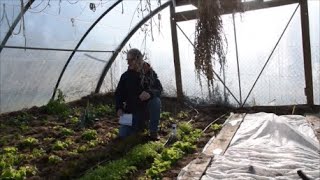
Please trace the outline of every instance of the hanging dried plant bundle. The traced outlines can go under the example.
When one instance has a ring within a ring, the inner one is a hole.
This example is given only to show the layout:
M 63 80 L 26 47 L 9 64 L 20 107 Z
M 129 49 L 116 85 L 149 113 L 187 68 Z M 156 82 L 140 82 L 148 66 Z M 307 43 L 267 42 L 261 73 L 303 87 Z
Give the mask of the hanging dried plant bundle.
M 214 78 L 213 68 L 215 61 L 219 61 L 220 65 L 224 65 L 225 57 L 224 44 L 225 40 L 223 32 L 223 28 L 222 21 L 220 14 L 221 14 L 220 8 L 220 4 L 219 0 L 198 0 L 198 7 L 199 11 L 197 25 L 196 23 L 195 42 L 195 63 L 196 73 L 198 78 L 201 86 L 200 74 L 204 74 L 207 79 L 209 88 L 212 87 Z

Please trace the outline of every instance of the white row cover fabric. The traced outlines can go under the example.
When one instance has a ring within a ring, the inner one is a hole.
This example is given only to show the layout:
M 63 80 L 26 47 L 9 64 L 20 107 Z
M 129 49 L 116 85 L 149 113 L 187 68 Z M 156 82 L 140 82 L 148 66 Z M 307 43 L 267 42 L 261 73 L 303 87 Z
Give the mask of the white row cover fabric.
M 309 179 L 320 179 L 320 152 L 319 143 L 311 127 L 304 116 L 296 115 L 289 115 L 279 116 L 269 113 L 257 113 L 255 114 L 247 114 L 240 127 L 236 133 L 224 155 L 214 157 L 213 161 L 204 174 L 201 179 L 205 180 L 210 179 L 282 179 L 301 179 L 296 172 L 300 169 Z

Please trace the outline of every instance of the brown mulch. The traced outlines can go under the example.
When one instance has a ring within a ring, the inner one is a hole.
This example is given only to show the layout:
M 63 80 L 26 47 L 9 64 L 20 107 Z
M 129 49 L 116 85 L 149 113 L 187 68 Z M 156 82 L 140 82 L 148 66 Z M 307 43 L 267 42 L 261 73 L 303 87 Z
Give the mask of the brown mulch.
M 2 114 L 0 116 L 0 135 L 1 139 L 0 143 L 0 147 L 17 146 L 19 151 L 27 155 L 32 155 L 32 148 L 25 148 L 19 146 L 22 137 L 34 137 L 40 141 L 33 148 L 42 149 L 47 153 L 41 157 L 23 161 L 19 165 L 30 164 L 36 166 L 38 170 L 37 176 L 29 176 L 29 179 L 69 179 L 78 177 L 84 173 L 89 169 L 93 168 L 98 164 L 109 160 L 113 160 L 122 156 L 131 148 L 135 145 L 148 140 L 140 137 L 137 141 L 121 141 L 117 138 L 111 137 L 107 134 L 118 128 L 118 119 L 114 116 L 108 116 L 100 118 L 92 125 L 88 127 L 97 131 L 99 140 L 102 141 L 98 145 L 78 154 L 69 153 L 88 143 L 81 138 L 81 133 L 85 130 L 77 125 L 71 123 L 67 120 L 43 113 L 43 108 L 34 107 L 26 110 Z M 293 110 L 293 106 L 270 107 L 257 107 L 237 109 L 210 105 L 192 108 L 182 103 L 178 102 L 176 98 L 162 98 L 162 111 L 168 111 L 175 115 L 182 110 L 188 112 L 190 118 L 180 120 L 182 121 L 190 121 L 195 128 L 204 129 L 211 122 L 224 114 L 227 115 L 216 123 L 223 123 L 228 116 L 230 112 L 246 112 L 250 113 L 259 112 L 272 112 L 278 114 L 292 114 Z M 182 168 L 186 166 L 191 161 L 197 157 L 210 138 L 215 135 L 212 131 L 208 130 L 198 142 L 196 152 L 185 156 L 173 167 L 163 174 L 164 179 L 175 179 Z M 88 101 L 93 104 L 111 104 L 113 101 L 113 94 L 97 95 L 85 97 L 80 100 L 68 103 L 71 108 L 82 108 L 86 107 Z M 306 106 L 296 106 L 293 113 L 303 115 L 307 113 L 315 113 L 319 112 L 319 105 L 312 108 Z M 57 140 L 64 141 L 68 139 L 76 143 L 63 150 L 52 150 L 52 144 Z M 27 121 L 22 123 L 26 126 L 12 124 L 12 120 L 27 113 Z M 63 135 L 59 130 L 59 126 L 71 129 L 75 131 L 74 135 L 67 136 Z M 64 160 L 56 164 L 49 164 L 49 156 L 54 154 L 60 157 Z M 160 131 L 160 135 L 163 139 L 170 131 L 170 124 Z M 144 172 L 142 169 L 138 174 Z

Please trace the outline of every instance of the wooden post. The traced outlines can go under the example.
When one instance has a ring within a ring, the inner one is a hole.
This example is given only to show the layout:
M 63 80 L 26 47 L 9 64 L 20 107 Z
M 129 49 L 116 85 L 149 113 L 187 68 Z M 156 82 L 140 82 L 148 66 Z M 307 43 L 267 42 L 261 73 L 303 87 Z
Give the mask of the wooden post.
M 173 4 L 171 4 L 170 7 L 170 13 L 171 31 L 172 37 L 173 53 L 175 70 L 176 84 L 177 92 L 177 96 L 178 100 L 182 100 L 183 98 L 182 82 L 181 73 L 180 61 L 179 54 L 178 38 L 177 35 L 176 22 L 174 18 L 175 16 L 175 8 Z
M 310 105 L 314 105 L 313 91 L 313 87 L 312 68 L 311 54 L 310 39 L 309 25 L 308 6 L 308 1 L 306 0 L 301 0 L 299 1 L 300 5 L 301 22 L 302 34 L 303 52 L 304 62 L 305 82 L 306 86 L 305 89 L 305 93 L 307 97 L 307 104 Z

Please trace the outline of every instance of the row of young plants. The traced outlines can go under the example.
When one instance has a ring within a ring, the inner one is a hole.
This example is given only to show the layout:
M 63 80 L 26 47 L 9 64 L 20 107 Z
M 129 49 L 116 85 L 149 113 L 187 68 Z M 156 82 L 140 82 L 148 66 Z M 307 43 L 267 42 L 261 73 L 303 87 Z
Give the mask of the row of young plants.
M 70 108 L 68 104 L 65 103 L 65 95 L 63 95 L 62 91 L 58 90 L 58 94 L 57 99 L 53 100 L 50 100 L 48 104 L 42 108 L 44 112 L 45 112 L 51 115 L 55 115 L 59 117 L 57 118 L 63 119 L 67 119 L 71 117 L 79 117 L 81 122 L 81 125 L 91 125 L 98 118 L 104 117 L 107 116 L 114 116 L 115 114 L 115 110 L 114 105 L 107 105 L 99 104 L 96 106 L 94 106 L 88 102 L 90 101 L 88 100 L 85 108 L 73 108 L 75 109 Z M 74 120 L 76 119 L 72 119 L 70 120 Z
M 88 103 L 85 107 L 80 107 L 72 108 L 65 103 L 63 94 L 59 92 L 57 100 L 50 101 L 47 106 L 42 107 L 40 112 L 57 118 L 53 118 L 44 119 L 44 125 L 54 130 L 59 133 L 59 137 L 53 137 L 49 136 L 41 138 L 34 137 L 22 134 L 32 128 L 32 122 L 34 119 L 34 115 L 23 112 L 8 121 L 11 123 L 1 124 L 1 131 L 6 129 L 6 126 L 12 126 L 19 127 L 19 131 L 16 138 L 18 143 L 8 143 L 9 138 L 1 138 L 0 141 L 2 148 L 0 146 L 0 179 L 24 179 L 31 176 L 37 175 L 39 172 L 36 165 L 32 163 L 36 160 L 45 157 L 47 164 L 54 166 L 63 162 L 65 157 L 60 155 L 63 150 L 73 157 L 90 150 L 102 143 L 96 130 L 84 127 L 89 127 L 97 121 L 97 118 L 115 116 L 114 107 L 107 105 L 100 105 L 94 106 Z M 119 163 L 123 165 L 113 165 L 122 169 L 128 164 L 131 168 L 124 173 L 120 173 L 120 180 L 129 177 L 141 168 L 146 169 L 145 178 L 154 178 L 161 177 L 161 174 L 168 169 L 179 159 L 185 154 L 192 152 L 195 148 L 194 144 L 201 131 L 191 130 L 187 128 L 190 125 L 179 124 L 177 136 L 177 141 L 169 147 L 164 147 L 162 143 L 158 142 L 137 146 L 137 149 L 130 154 L 135 157 Z M 160 119 L 166 119 L 166 121 L 162 121 L 161 125 L 165 129 L 171 126 L 171 123 L 176 123 L 177 119 L 171 117 L 170 112 L 163 112 Z M 181 112 L 177 114 L 176 118 L 181 119 L 186 118 L 189 114 L 185 112 Z M 112 139 L 117 136 L 118 131 L 110 131 L 107 135 Z M 53 126 L 52 120 L 60 122 Z M 81 139 L 81 145 L 75 138 Z M 146 152 L 136 156 L 137 152 Z M 79 128 L 73 129 L 73 127 L 82 127 L 79 132 Z M 115 174 L 111 179 L 117 179 Z M 72 172 L 67 169 L 66 172 Z M 44 143 L 47 146 L 43 147 Z
M 164 144 L 164 140 L 156 142 L 150 142 L 143 144 L 138 145 L 129 151 L 126 155 L 121 158 L 117 160 L 112 161 L 89 172 L 79 179 L 85 180 L 98 179 L 130 179 L 139 175 L 135 174 L 141 169 L 145 169 L 145 174 L 137 179 L 160 179 L 163 173 L 168 170 L 180 159 L 186 154 L 193 153 L 196 149 L 196 144 L 197 140 L 201 137 L 202 133 L 201 129 L 194 129 L 191 124 L 184 122 L 178 124 L 178 128 L 177 133 L 175 137 L 175 141 L 170 144 L 169 146 Z
M 36 175 L 38 171 L 36 167 L 30 164 L 33 161 L 47 156 L 47 162 L 52 165 L 56 164 L 64 160 L 60 157 L 54 153 L 56 152 L 62 151 L 68 151 L 68 155 L 77 155 L 80 153 L 84 153 L 90 149 L 95 147 L 99 144 L 103 143 L 97 138 L 97 134 L 96 130 L 92 129 L 88 129 L 82 132 L 81 138 L 87 142 L 79 146 L 75 145 L 73 149 L 69 147 L 77 143 L 70 139 L 60 140 L 52 140 L 51 147 L 47 147 L 47 151 L 42 148 L 38 146 L 39 140 L 35 138 L 31 137 L 23 138 L 20 143 L 15 146 L 8 146 L 0 149 L 0 179 L 23 179 L 32 175 Z M 112 138 L 114 138 L 118 135 L 112 133 Z M 51 141 L 51 139 L 45 138 L 44 141 L 49 140 Z
M 74 155 L 85 152 L 97 146 L 106 142 L 101 141 L 96 130 L 86 126 L 90 123 L 96 121 L 96 118 L 115 115 L 113 106 L 105 105 L 99 104 L 101 105 L 94 106 L 88 103 L 86 108 L 72 108 L 65 103 L 63 93 L 59 91 L 57 99 L 51 101 L 45 106 L 40 108 L 39 111 L 50 116 L 56 117 L 58 118 L 51 118 L 54 122 L 48 122 L 48 120 L 44 118 L 42 124 L 53 131 L 58 132 L 58 137 L 45 136 L 41 138 L 38 136 L 23 135 L 28 132 L 28 130 L 32 128 L 33 120 L 42 121 L 34 115 L 27 112 L 22 112 L 15 116 L 11 117 L 5 122 L 1 123 L 0 129 L 2 136 L 0 139 L 0 179 L 23 179 L 40 173 L 34 163 L 34 162 L 42 158 L 45 158 L 49 165 L 54 165 L 64 160 L 59 155 L 58 151 L 66 151 L 67 154 Z M 107 134 L 113 140 L 117 135 L 118 131 L 112 131 Z M 10 133 L 6 132 L 10 127 L 13 131 Z M 51 126 L 56 122 L 60 125 Z M 75 141 L 78 138 L 81 143 Z M 81 127 L 80 131 L 77 127 Z M 73 128 L 77 128 L 76 132 Z
M 76 107 L 72 108 L 67 104 L 65 102 L 65 96 L 59 89 L 57 99 L 49 101 L 47 105 L 39 108 L 39 112 L 43 114 L 51 115 L 61 122 L 71 123 L 72 124 L 91 125 L 95 121 L 102 117 L 114 117 L 116 113 L 115 114 L 115 109 L 113 104 L 106 105 L 100 104 L 96 105 L 90 104 L 88 99 L 86 107 Z M 26 111 L 22 111 L 17 115 L 13 117 L 8 118 L 7 121 L 0 124 L 0 129 L 5 129 L 6 125 L 19 127 L 22 133 L 29 129 L 28 125 L 29 125 L 31 121 L 37 118 L 30 114 Z M 48 123 L 48 119 L 45 115 L 42 120 L 44 123 Z
M 32 175 L 36 174 L 37 169 L 33 166 L 30 165 L 20 166 L 17 168 L 14 167 L 18 166 L 20 162 L 26 158 L 23 154 L 19 154 L 17 148 L 15 147 L 4 147 L 0 155 L 0 168 L 1 172 L 0 179 L 16 179 L 18 180 L 23 179 L 28 175 Z

